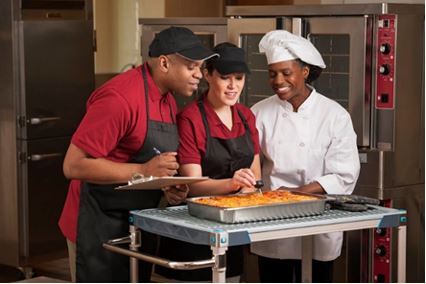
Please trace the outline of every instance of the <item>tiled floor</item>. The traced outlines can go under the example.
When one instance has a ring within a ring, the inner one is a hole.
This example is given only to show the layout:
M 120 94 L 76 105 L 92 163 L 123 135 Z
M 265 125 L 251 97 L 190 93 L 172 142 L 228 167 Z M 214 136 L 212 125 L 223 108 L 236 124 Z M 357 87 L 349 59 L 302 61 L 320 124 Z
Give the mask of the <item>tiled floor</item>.
M 66 258 L 63 258 L 39 264 L 32 268 L 34 273 L 33 277 L 42 276 L 48 277 L 50 278 L 57 279 L 69 282 L 71 279 L 69 270 L 68 259 Z M 13 282 L 23 280 L 24 276 L 22 272 L 16 268 L 5 266 L 0 265 L 0 282 Z

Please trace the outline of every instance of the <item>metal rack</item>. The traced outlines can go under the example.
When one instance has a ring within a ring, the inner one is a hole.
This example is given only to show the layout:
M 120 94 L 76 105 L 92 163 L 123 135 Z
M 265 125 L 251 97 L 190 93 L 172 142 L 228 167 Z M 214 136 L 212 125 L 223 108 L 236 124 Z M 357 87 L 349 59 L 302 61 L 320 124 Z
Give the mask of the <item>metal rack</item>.
M 225 264 L 226 251 L 228 247 L 262 241 L 293 237 L 302 237 L 302 282 L 312 282 L 312 235 L 333 232 L 377 228 L 398 227 L 398 282 L 405 282 L 406 216 L 407 211 L 371 205 L 369 210 L 362 212 L 350 212 L 338 210 L 327 210 L 324 214 L 313 216 L 234 224 L 226 224 L 194 217 L 188 214 L 187 206 L 178 206 L 164 209 L 150 209 L 131 212 L 130 236 L 122 239 L 112 240 L 104 244 L 105 248 L 131 257 L 131 281 L 137 281 L 137 261 L 140 259 L 160 265 L 177 269 L 194 269 L 202 267 L 212 267 L 213 282 L 225 282 L 225 274 L 226 268 Z M 137 249 L 141 244 L 137 228 L 156 234 L 196 244 L 211 245 L 213 258 L 209 260 L 189 263 L 180 263 L 138 253 Z M 130 250 L 117 246 L 123 243 L 130 243 Z

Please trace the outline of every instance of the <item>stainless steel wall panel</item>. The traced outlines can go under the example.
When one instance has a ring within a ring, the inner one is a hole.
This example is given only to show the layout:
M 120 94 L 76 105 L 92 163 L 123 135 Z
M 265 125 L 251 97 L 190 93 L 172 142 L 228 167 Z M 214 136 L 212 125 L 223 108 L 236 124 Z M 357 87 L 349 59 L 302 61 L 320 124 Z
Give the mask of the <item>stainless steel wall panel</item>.
M 13 60 L 15 47 L 14 49 L 12 22 L 13 5 L 11 0 L 0 1 L 0 106 L 0 226 L 1 230 L 0 237 L 0 263 L 7 263 L 13 265 L 17 265 L 19 261 L 17 253 L 19 244 L 18 241 L 18 217 L 17 213 L 18 207 L 17 174 L 16 143 L 16 121 L 14 87 L 14 78 L 13 74 L 14 64 Z
M 425 128 L 422 113 L 424 113 L 424 59 L 424 16 L 406 15 L 398 15 L 398 28 L 396 52 L 396 71 L 395 94 L 396 98 L 395 123 L 395 145 L 394 178 L 397 186 L 408 184 L 424 183 L 424 134 Z

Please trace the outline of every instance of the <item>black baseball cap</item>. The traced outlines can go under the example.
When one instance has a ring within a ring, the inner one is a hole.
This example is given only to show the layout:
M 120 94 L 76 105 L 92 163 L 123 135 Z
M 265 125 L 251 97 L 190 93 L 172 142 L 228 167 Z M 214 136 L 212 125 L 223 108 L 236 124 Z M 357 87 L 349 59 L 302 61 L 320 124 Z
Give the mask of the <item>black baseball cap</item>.
M 155 36 L 149 47 L 149 57 L 157 57 L 161 55 L 166 55 L 176 53 L 192 61 L 205 60 L 219 55 L 204 47 L 203 45 L 198 37 L 189 29 L 182 27 L 175 27 L 173 26 L 163 30 Z
M 223 43 L 216 46 L 213 51 L 220 55 L 219 57 L 210 59 L 212 64 L 213 68 L 217 70 L 220 74 L 225 75 L 233 73 L 243 73 L 250 74 L 250 71 L 246 63 L 245 58 L 245 53 L 244 49 L 238 47 L 228 43 Z

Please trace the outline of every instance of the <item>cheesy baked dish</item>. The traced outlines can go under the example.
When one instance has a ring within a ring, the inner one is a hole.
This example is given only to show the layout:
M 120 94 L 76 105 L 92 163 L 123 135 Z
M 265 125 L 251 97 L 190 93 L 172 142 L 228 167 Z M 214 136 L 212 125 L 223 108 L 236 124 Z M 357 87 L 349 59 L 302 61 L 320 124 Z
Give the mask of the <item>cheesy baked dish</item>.
M 230 208 L 245 207 L 263 205 L 281 203 L 285 203 L 314 200 L 318 199 L 317 197 L 293 193 L 289 191 L 277 190 L 275 191 L 268 191 L 261 193 L 253 193 L 241 195 L 222 196 L 202 197 L 192 201 L 194 202 L 217 207 L 226 208 Z

